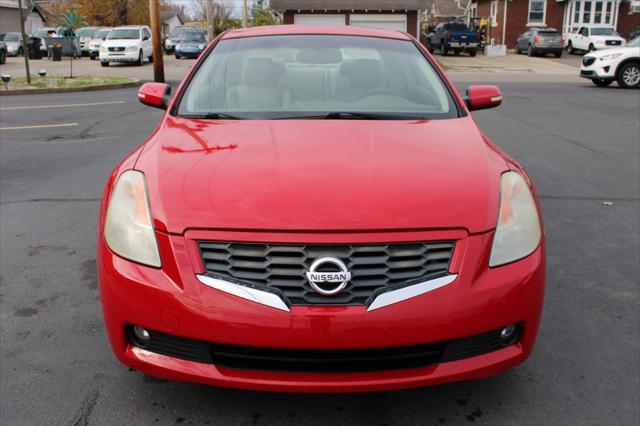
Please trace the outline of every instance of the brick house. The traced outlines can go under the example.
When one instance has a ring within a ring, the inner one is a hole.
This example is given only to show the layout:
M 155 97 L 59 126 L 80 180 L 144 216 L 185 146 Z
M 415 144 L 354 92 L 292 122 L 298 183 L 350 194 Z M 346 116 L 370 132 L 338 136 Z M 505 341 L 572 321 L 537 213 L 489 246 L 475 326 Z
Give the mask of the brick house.
M 506 41 L 507 47 L 513 49 L 519 35 L 531 27 L 553 27 L 564 33 L 574 31 L 580 26 L 588 25 L 593 26 L 610 26 L 616 29 L 623 37 L 627 37 L 633 28 L 640 25 L 640 11 L 634 12 L 637 0 L 476 0 L 470 4 L 470 8 L 477 16 L 490 18 L 491 22 L 490 34 L 496 44 L 502 44 Z
M 310 25 L 350 25 L 364 27 L 389 29 L 403 31 L 417 37 L 419 30 L 419 17 L 421 12 L 429 8 L 432 0 L 270 0 L 270 8 L 281 17 L 281 21 L 285 24 Z

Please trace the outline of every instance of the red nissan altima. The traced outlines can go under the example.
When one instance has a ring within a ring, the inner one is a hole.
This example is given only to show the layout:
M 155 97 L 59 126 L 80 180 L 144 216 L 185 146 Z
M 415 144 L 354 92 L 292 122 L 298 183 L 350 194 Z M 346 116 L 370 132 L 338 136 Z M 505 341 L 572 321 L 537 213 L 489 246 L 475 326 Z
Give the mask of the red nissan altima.
M 99 218 L 98 269 L 106 329 L 116 358 L 131 368 L 166 379 L 258 390 L 302 392 L 352 392 L 407 388 L 487 377 L 519 365 L 531 354 L 540 321 L 545 283 L 544 235 L 536 192 L 525 171 L 481 133 L 469 111 L 499 106 L 503 97 L 495 86 L 472 86 L 462 98 L 433 59 L 415 39 L 404 33 L 359 28 L 278 26 L 228 31 L 209 45 L 173 96 L 168 85 L 148 82 L 139 91 L 140 102 L 167 111 L 152 136 L 118 165 L 107 182 Z

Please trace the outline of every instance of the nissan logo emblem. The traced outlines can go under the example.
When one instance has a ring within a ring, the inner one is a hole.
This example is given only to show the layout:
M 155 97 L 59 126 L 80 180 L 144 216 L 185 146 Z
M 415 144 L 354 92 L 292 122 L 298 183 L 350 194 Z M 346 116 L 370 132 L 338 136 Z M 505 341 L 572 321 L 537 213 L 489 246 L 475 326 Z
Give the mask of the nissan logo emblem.
M 339 259 L 331 257 L 324 257 L 318 259 L 313 262 L 309 270 L 306 274 L 308 280 L 313 290 L 322 295 L 328 296 L 336 294 L 343 290 L 351 278 L 351 274 L 344 263 Z

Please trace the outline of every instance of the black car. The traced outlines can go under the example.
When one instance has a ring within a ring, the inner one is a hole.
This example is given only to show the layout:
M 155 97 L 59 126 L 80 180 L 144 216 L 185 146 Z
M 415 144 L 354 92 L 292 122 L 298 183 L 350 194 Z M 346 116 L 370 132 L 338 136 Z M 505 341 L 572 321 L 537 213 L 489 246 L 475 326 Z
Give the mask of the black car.
M 516 45 L 516 53 L 519 54 L 526 51 L 529 56 L 536 56 L 540 55 L 553 54 L 558 58 L 562 57 L 562 52 L 564 47 L 562 37 L 556 29 L 552 28 L 531 28 L 521 35 L 518 39 Z

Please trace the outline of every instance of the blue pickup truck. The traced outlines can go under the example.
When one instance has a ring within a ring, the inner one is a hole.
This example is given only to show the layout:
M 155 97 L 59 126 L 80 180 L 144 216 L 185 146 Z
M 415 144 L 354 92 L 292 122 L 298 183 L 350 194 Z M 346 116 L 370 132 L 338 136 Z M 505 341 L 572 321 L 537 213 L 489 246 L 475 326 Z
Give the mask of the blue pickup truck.
M 438 24 L 430 33 L 428 37 L 428 48 L 431 53 L 436 49 L 440 50 L 442 55 L 446 55 L 451 51 L 456 55 L 464 51 L 468 52 L 471 57 L 475 56 L 478 48 L 478 35 L 476 31 L 472 31 L 465 23 L 459 22 L 447 22 Z

